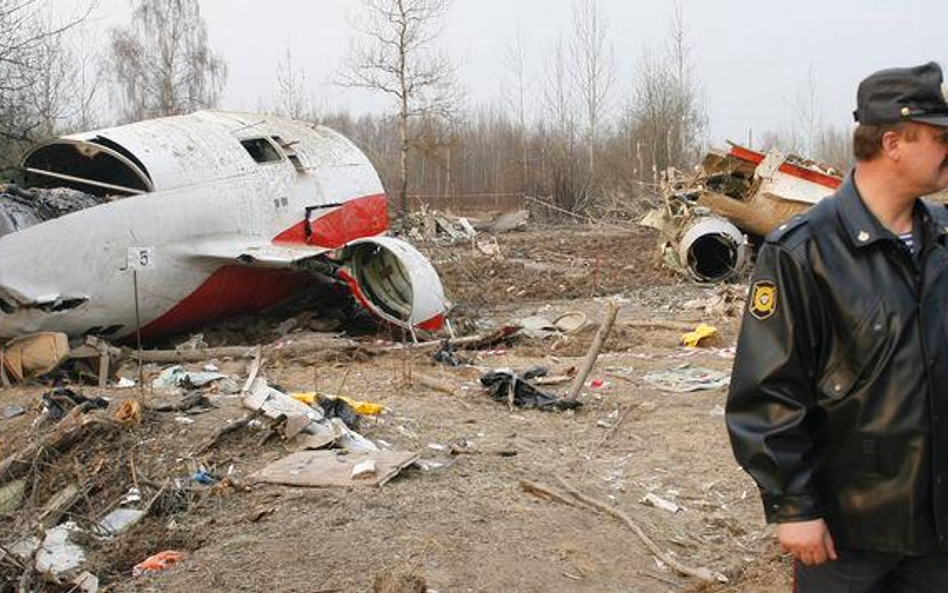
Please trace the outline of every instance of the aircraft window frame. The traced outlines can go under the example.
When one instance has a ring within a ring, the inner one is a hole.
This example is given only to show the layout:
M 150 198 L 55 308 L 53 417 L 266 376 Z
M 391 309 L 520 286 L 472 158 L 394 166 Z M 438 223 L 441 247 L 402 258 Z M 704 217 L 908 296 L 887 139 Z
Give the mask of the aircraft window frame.
M 246 138 L 239 140 L 240 144 L 252 159 L 259 165 L 266 165 L 283 162 L 285 159 L 283 152 L 269 137 L 263 136 L 261 137 Z M 262 149 L 255 152 L 257 148 Z
M 298 155 L 293 147 L 299 141 L 284 141 L 280 135 L 274 135 L 269 137 L 279 148 L 282 153 L 290 162 L 300 174 L 305 173 L 306 169 Z

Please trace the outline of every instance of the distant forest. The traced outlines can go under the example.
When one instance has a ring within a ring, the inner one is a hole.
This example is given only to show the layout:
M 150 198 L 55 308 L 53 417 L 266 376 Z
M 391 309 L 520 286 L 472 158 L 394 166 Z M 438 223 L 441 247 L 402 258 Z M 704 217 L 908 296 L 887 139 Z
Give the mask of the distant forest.
M 275 66 L 278 96 L 264 111 L 330 126 L 350 138 L 365 151 L 380 173 L 395 214 L 429 204 L 436 207 L 473 201 L 523 204 L 549 216 L 573 215 L 627 218 L 654 204 L 658 182 L 666 169 L 690 170 L 708 149 L 706 135 L 709 124 L 683 13 L 678 5 L 670 15 L 665 43 L 638 56 L 630 91 L 617 97 L 615 59 L 609 39 L 609 24 L 594 0 L 574 0 L 571 26 L 552 47 L 544 48 L 545 63 L 539 71 L 526 71 L 524 43 L 514 38 L 503 50 L 503 98 L 489 105 L 470 105 L 456 79 L 454 63 L 439 49 L 439 32 L 451 6 L 449 0 L 359 0 L 360 13 L 353 23 L 354 45 L 336 76 L 339 86 L 366 89 L 391 99 L 391 111 L 379 116 L 321 112 L 305 89 L 306 74 L 289 53 Z M 15 167 L 25 147 L 50 136 L 217 107 L 230 70 L 240 64 L 229 64 L 210 47 L 198 0 L 135 0 L 129 23 L 110 30 L 106 55 L 92 55 L 82 42 L 86 22 L 96 5 L 57 24 L 45 0 L 0 0 L 0 138 L 3 166 Z M 794 153 L 844 169 L 851 165 L 849 134 L 819 122 L 815 83 L 811 79 L 790 102 L 797 124 L 795 129 L 763 132 L 754 139 L 754 148 Z

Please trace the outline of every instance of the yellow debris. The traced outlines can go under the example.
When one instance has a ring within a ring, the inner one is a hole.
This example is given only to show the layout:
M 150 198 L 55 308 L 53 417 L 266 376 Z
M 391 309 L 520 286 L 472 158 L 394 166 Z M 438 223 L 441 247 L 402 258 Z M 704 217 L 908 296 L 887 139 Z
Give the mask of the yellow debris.
M 700 346 L 701 341 L 705 339 L 716 335 L 717 331 L 715 327 L 703 323 L 698 325 L 696 329 L 681 336 L 681 344 L 687 347 L 696 347 Z
M 317 400 L 317 398 L 340 399 L 346 402 L 357 414 L 364 415 L 380 415 L 384 409 L 382 405 L 374 403 L 358 401 L 342 396 L 331 396 L 314 392 L 299 392 L 297 393 L 289 393 L 290 397 L 308 405 L 313 405 Z
M 317 394 L 314 392 L 302 392 L 298 393 L 289 393 L 290 397 L 296 400 L 311 406 L 315 402 L 317 398 Z

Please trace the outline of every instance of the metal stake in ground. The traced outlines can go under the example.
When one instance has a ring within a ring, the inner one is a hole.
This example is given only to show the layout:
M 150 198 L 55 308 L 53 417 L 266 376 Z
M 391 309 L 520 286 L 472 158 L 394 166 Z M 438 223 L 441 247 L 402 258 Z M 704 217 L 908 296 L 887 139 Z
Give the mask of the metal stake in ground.
M 143 402 L 144 399 L 144 384 L 142 354 L 141 329 L 140 304 L 139 296 L 138 273 L 141 270 L 148 270 L 154 266 L 154 247 L 128 247 L 126 269 L 131 268 L 133 277 L 133 285 L 135 305 L 136 327 L 137 354 L 140 396 Z
M 139 300 L 138 279 L 138 272 L 136 268 L 133 271 L 133 284 L 135 305 L 136 327 L 137 354 L 138 372 L 138 376 L 140 392 L 140 399 L 144 402 L 144 385 L 143 374 L 142 353 L 141 330 L 141 324 Z

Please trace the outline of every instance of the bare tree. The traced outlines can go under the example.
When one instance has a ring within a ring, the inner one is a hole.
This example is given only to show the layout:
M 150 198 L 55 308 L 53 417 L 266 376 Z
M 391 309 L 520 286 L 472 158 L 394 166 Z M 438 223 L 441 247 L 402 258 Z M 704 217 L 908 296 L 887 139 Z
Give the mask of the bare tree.
M 683 9 L 679 1 L 676 1 L 669 41 L 668 58 L 674 68 L 675 78 L 674 100 L 675 128 L 667 137 L 670 145 L 668 151 L 671 164 L 678 167 L 686 166 L 698 154 L 690 154 L 698 151 L 702 144 L 702 138 L 707 126 L 707 116 L 701 103 L 699 87 L 694 77 L 691 59 L 691 48 L 688 38 Z
M 36 117 L 38 137 L 50 137 L 60 133 L 93 127 L 96 120 L 95 105 L 100 87 L 100 74 L 96 66 L 97 56 L 88 52 L 88 46 L 81 38 L 89 33 L 82 27 L 77 27 L 54 37 L 45 37 L 39 45 L 37 55 L 38 73 L 26 99 Z
M 795 92 L 786 102 L 789 119 L 777 130 L 765 131 L 760 140 L 760 148 L 765 151 L 778 150 L 784 154 L 793 154 L 807 158 L 814 158 L 844 169 L 849 160 L 849 139 L 832 127 L 824 125 L 822 112 L 820 107 L 819 82 L 814 65 L 810 63 L 805 76 L 797 85 Z
M 842 173 L 851 169 L 854 164 L 854 158 L 852 150 L 852 134 L 843 129 L 832 126 L 825 126 L 817 135 L 813 147 L 813 158 L 821 162 L 832 166 Z
M 613 84 L 615 76 L 614 56 L 607 34 L 608 23 L 598 7 L 597 0 L 577 0 L 573 7 L 572 32 L 570 47 L 570 75 L 584 106 L 587 157 L 590 180 L 595 177 L 595 150 L 600 125 L 606 111 L 608 94 Z
M 400 143 L 398 202 L 402 215 L 408 212 L 408 154 L 413 142 L 411 127 L 411 120 L 449 115 L 454 103 L 452 94 L 454 69 L 445 55 L 436 51 L 434 45 L 442 30 L 444 20 L 450 5 L 449 0 L 362 0 L 363 12 L 353 23 L 361 38 L 352 45 L 345 67 L 339 74 L 339 84 L 349 87 L 363 88 L 389 95 L 397 105 Z
M 625 125 L 636 163 L 639 179 L 656 182 L 659 172 L 669 167 L 685 168 L 696 157 L 707 121 L 700 99 L 698 87 L 691 73 L 690 54 L 683 18 L 680 9 L 676 7 L 668 44 L 663 53 L 646 50 L 638 62 L 631 103 L 628 108 Z
M 38 57 L 43 39 L 50 34 L 44 29 L 45 21 L 39 15 L 36 0 L 0 0 L 0 26 L 5 33 L 0 38 L 0 99 L 5 112 L 15 110 L 15 103 L 19 93 L 32 85 L 37 75 Z
M 792 121 L 789 134 L 793 145 L 786 148 L 803 156 L 809 155 L 813 152 L 818 141 L 818 137 L 823 129 L 822 114 L 819 104 L 819 84 L 814 65 L 812 63 L 808 66 L 806 77 L 800 84 L 790 104 Z
M 126 119 L 133 120 L 186 113 L 216 105 L 226 80 L 227 68 L 223 59 L 213 52 L 208 45 L 206 24 L 201 15 L 198 0 L 135 0 L 135 5 L 128 28 L 116 28 L 111 31 L 111 53 L 109 65 L 118 88 L 119 98 Z
M 560 36 L 555 43 L 552 50 L 549 54 L 549 60 L 546 67 L 546 82 L 543 97 L 545 115 L 555 133 L 571 139 L 575 129 L 574 108 L 575 98 L 568 80 L 566 53 L 562 36 Z
M 503 56 L 506 74 L 502 81 L 503 87 L 503 93 L 509 106 L 515 114 L 519 147 L 520 175 L 520 190 L 525 192 L 528 175 L 527 150 L 527 107 L 526 96 L 529 91 L 530 81 L 527 76 L 526 57 L 526 51 L 522 31 L 518 28 L 515 39 L 506 48 Z
M 44 116 L 39 109 L 46 82 L 53 84 L 62 73 L 60 68 L 50 68 L 50 57 L 61 42 L 64 34 L 86 18 L 93 7 L 93 3 L 81 8 L 78 12 L 58 21 L 53 21 L 49 16 L 47 2 L 39 0 L 0 0 L 0 28 L 4 33 L 0 38 L 0 155 L 0 163 L 7 165 L 15 161 L 20 148 L 33 142 L 49 132 L 44 125 Z M 64 64 L 73 58 L 69 53 L 57 49 L 58 63 Z
M 549 52 L 546 67 L 543 100 L 543 112 L 547 123 L 544 131 L 545 137 L 542 143 L 549 179 L 548 190 L 554 203 L 561 208 L 570 211 L 582 210 L 585 196 L 581 192 L 577 182 L 578 176 L 575 154 L 577 141 L 576 118 L 577 100 L 574 87 L 570 84 L 568 52 L 566 42 L 561 34 Z
M 302 119 L 313 114 L 308 99 L 306 74 L 304 70 L 295 66 L 290 48 L 288 46 L 284 57 L 277 66 L 276 76 L 277 84 L 277 113 L 295 119 Z

